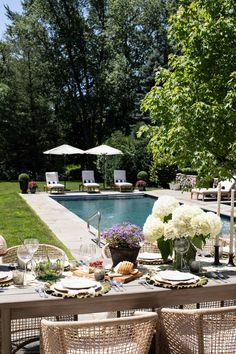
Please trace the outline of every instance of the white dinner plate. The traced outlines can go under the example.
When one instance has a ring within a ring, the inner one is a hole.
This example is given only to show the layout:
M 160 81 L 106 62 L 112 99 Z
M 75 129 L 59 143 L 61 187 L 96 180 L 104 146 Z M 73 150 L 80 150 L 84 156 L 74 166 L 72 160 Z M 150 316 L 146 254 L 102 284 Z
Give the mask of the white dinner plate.
M 159 274 L 158 272 L 154 277 L 156 281 L 157 281 L 161 283 L 165 283 L 174 285 L 183 284 L 191 284 L 197 282 L 199 279 L 199 277 L 195 275 L 194 274 L 193 278 L 186 280 L 177 280 L 179 281 L 173 280 L 171 280 L 163 279 Z
M 61 283 L 65 290 L 66 289 L 71 289 L 76 290 L 81 289 L 96 288 L 96 287 L 101 284 L 93 280 L 85 278 L 72 278 L 68 279 L 65 279 L 61 281 Z
M 159 259 L 161 258 L 161 254 L 159 253 L 144 252 L 142 253 L 141 253 L 138 255 L 138 259 L 147 260 L 154 260 Z
M 13 277 L 12 272 L 5 272 L 6 276 L 4 278 L 0 278 L 0 283 L 4 283 L 9 281 L 12 280 Z
M 53 288 L 58 291 L 67 293 L 73 291 L 78 291 L 78 292 L 82 291 L 87 292 L 85 291 L 90 291 L 92 289 L 94 291 L 96 291 L 101 288 L 101 284 L 98 283 L 96 287 L 84 288 L 75 289 L 67 288 L 63 286 L 62 282 L 58 282 L 53 285 Z
M 177 271 L 171 271 L 165 270 L 167 271 L 161 271 L 158 273 L 161 278 L 165 280 L 174 281 L 185 281 L 190 280 L 194 278 L 194 275 L 190 273 L 186 273 Z
M 8 278 L 9 276 L 9 272 L 6 272 L 0 271 L 0 281 L 2 281 Z

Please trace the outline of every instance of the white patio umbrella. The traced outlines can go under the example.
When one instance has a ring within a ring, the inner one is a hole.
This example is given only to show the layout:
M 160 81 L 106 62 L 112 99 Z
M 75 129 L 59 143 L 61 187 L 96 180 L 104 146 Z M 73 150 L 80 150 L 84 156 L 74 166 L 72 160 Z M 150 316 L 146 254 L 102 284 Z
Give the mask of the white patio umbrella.
M 105 160 L 104 167 L 105 174 L 104 179 L 104 189 L 106 185 L 106 156 L 116 155 L 120 155 L 124 153 L 121 150 L 111 147 L 107 145 L 99 145 L 99 146 L 89 149 L 85 151 L 86 154 L 99 155 L 104 156 Z
M 44 154 L 55 155 L 63 155 L 64 159 L 64 165 L 65 167 L 66 160 L 66 156 L 69 155 L 80 154 L 84 154 L 85 152 L 85 151 L 75 147 L 74 147 L 70 145 L 64 144 L 59 146 L 43 152 Z M 66 188 L 66 181 L 64 181 L 64 184 Z

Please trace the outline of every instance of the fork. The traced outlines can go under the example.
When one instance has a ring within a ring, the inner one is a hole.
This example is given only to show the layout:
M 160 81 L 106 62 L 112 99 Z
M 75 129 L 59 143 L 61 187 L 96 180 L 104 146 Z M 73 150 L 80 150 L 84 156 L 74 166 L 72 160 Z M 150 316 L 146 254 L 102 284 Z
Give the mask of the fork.
M 46 293 L 44 288 L 42 287 L 37 287 L 39 288 L 35 288 L 35 290 L 39 295 L 39 296 L 43 298 L 47 298 L 48 296 Z
M 114 280 L 113 280 L 110 282 L 112 287 L 113 287 L 115 291 L 121 291 L 119 292 L 123 291 L 123 288 L 119 286 L 119 284 Z
M 119 291 L 124 291 L 125 290 L 122 282 L 119 282 L 115 280 L 113 281 L 116 286 L 121 290 Z
M 43 292 L 42 294 L 41 288 L 35 288 L 36 294 L 37 292 L 39 296 L 42 297 L 43 297 Z
M 139 284 L 143 285 L 144 287 L 149 289 L 153 289 L 153 286 L 149 284 L 146 280 L 143 279 L 139 281 Z

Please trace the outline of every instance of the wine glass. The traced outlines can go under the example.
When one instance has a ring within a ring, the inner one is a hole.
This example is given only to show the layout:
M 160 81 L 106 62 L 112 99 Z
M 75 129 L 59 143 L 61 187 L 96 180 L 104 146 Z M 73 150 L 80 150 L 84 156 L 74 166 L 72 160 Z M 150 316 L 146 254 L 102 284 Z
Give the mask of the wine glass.
M 24 244 L 28 250 L 32 255 L 32 258 L 33 256 L 38 249 L 39 247 L 39 243 L 38 239 L 34 238 L 28 238 L 24 240 Z
M 178 256 L 179 253 L 180 255 L 180 271 L 182 271 L 183 267 L 183 254 L 187 253 L 188 250 L 190 245 L 189 246 L 189 241 L 185 238 L 181 237 L 183 238 L 175 239 L 174 242 L 174 248 Z
M 26 286 L 27 284 L 26 274 L 27 268 L 27 264 L 32 258 L 32 252 L 31 254 L 26 246 L 27 245 L 20 245 L 17 249 L 17 256 L 19 260 L 19 261 L 23 262 L 24 266 L 24 278 L 23 285 Z
M 89 262 L 91 261 L 92 257 L 94 257 L 96 254 L 96 246 L 92 244 L 81 244 L 79 250 L 79 254 L 83 265 L 84 271 L 88 271 Z

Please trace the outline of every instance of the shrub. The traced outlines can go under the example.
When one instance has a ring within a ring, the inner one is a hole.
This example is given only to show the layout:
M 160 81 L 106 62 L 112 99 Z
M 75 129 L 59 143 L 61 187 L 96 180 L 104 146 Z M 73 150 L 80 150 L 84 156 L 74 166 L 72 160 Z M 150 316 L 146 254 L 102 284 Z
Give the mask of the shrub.
M 139 173 L 138 171 L 137 178 L 138 179 L 146 181 L 148 178 L 148 173 L 145 171 L 140 171 Z
M 18 177 L 18 181 L 28 181 L 30 179 L 29 175 L 25 173 L 21 173 Z
M 65 166 L 65 176 L 69 179 L 74 180 L 78 180 L 80 179 L 80 175 L 81 165 L 79 164 L 72 164 Z

